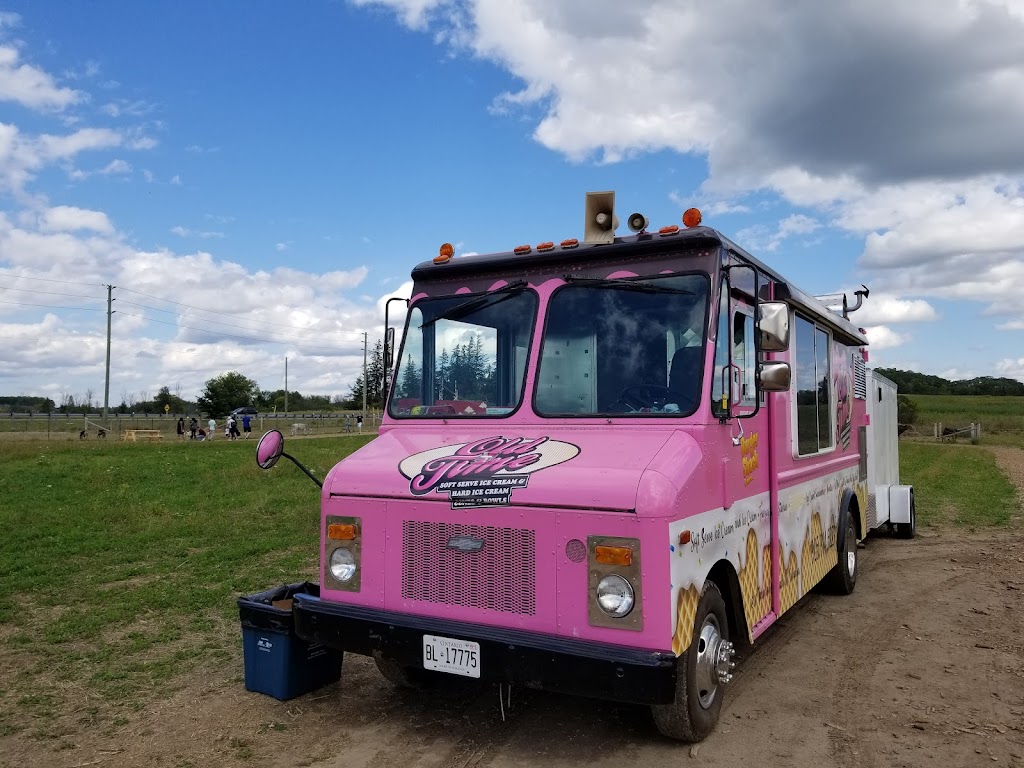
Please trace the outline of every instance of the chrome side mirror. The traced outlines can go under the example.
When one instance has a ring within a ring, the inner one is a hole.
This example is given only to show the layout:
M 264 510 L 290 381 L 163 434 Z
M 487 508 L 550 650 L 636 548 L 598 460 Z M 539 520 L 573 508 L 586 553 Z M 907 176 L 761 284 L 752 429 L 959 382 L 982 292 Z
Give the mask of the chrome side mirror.
M 780 392 L 789 390 L 791 383 L 791 369 L 789 363 L 778 361 L 767 361 L 760 364 L 758 371 L 758 382 L 761 390 L 767 392 Z
M 758 305 L 760 336 L 760 352 L 782 352 L 789 349 L 790 339 L 789 306 L 784 302 L 763 302 Z

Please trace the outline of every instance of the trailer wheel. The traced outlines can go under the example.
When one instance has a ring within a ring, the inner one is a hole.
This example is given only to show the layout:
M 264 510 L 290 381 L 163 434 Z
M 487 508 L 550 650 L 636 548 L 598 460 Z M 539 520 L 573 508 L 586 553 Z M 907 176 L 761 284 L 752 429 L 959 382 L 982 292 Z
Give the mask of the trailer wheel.
M 397 688 L 420 689 L 429 687 L 430 680 L 426 672 L 421 669 L 402 665 L 392 657 L 375 652 L 373 658 L 378 670 L 385 679 Z
M 687 742 L 700 742 L 713 731 L 718 721 L 723 701 L 724 687 L 732 678 L 734 647 L 728 638 L 729 630 L 726 606 L 718 587 L 712 582 L 706 582 L 695 615 L 693 637 L 690 646 L 676 661 L 676 688 L 675 701 L 669 705 L 652 705 L 652 714 L 658 730 L 667 737 Z
M 896 534 L 898 538 L 911 539 L 914 537 L 916 529 L 916 516 L 915 503 L 913 489 L 910 489 L 910 523 L 896 523 Z
M 824 581 L 827 588 L 833 593 L 847 595 L 853 592 L 856 585 L 858 568 L 858 552 L 855 529 L 852 517 L 847 514 L 846 529 L 842 544 L 837 543 L 838 553 L 838 561 L 836 565 L 827 575 Z

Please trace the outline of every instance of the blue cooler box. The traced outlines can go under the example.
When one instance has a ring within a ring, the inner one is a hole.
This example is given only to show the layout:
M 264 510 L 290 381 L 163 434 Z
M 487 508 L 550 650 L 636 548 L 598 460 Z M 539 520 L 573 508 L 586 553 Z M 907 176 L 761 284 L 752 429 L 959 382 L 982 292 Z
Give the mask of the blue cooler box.
M 308 643 L 295 634 L 290 602 L 281 605 L 281 601 L 291 601 L 297 593 L 319 596 L 319 585 L 305 582 L 280 587 L 238 599 L 238 603 L 243 639 L 245 686 L 247 690 L 269 695 L 279 700 L 288 700 L 340 680 L 343 657 L 341 652 L 319 644 Z

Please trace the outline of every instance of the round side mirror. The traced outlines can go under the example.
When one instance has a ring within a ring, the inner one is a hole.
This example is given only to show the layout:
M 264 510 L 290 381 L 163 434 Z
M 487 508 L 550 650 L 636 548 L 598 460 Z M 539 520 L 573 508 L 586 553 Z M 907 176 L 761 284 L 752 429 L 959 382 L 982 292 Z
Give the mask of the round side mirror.
M 261 469 L 268 470 L 276 464 L 283 453 L 283 447 L 284 441 L 282 433 L 277 430 L 270 430 L 261 439 L 257 447 L 257 464 Z

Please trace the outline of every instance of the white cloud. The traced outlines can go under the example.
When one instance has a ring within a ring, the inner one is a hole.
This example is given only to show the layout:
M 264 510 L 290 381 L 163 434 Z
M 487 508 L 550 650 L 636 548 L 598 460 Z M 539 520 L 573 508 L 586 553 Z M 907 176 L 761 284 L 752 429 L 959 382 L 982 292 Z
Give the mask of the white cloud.
M 871 292 L 859 310 L 850 317 L 856 325 L 884 325 L 911 322 L 928 322 L 937 320 L 938 316 L 934 308 L 926 301 L 919 299 L 905 299 L 897 296 Z M 855 303 L 854 290 L 847 290 L 846 294 L 850 303 Z
M 871 350 L 879 350 L 888 349 L 902 345 L 908 342 L 912 337 L 908 334 L 901 334 L 884 325 L 878 325 L 865 328 Z
M 99 174 L 106 175 L 126 175 L 132 173 L 132 166 L 124 160 L 119 159 L 115 159 L 98 171 Z
M 1005 358 L 998 361 L 996 365 L 997 374 L 1002 377 L 1014 378 L 1018 380 L 1024 381 L 1024 357 L 1018 358 Z
M 82 209 L 70 206 L 57 206 L 45 210 L 40 217 L 39 227 L 42 232 L 73 232 L 79 230 L 89 230 L 105 234 L 113 233 L 113 227 L 106 214 L 102 212 Z
M 85 100 L 85 94 L 70 88 L 58 86 L 50 74 L 28 64 L 19 64 L 19 52 L 14 46 L 0 46 L 0 101 L 14 102 L 31 109 L 43 111 L 60 110 Z
M 783 242 L 793 236 L 811 233 L 820 228 L 821 224 L 812 218 L 802 214 L 793 214 L 779 221 L 776 227 L 772 228 L 757 226 L 741 229 L 737 234 L 738 240 L 755 251 L 775 252 Z
M 288 244 L 284 242 L 278 242 L 275 246 L 276 252 L 283 252 L 288 250 Z
M 221 239 L 225 237 L 225 233 L 217 231 L 199 231 L 185 228 L 179 225 L 170 229 L 170 232 L 184 238 L 193 237 L 203 239 Z
M 175 174 L 170 180 L 170 184 L 175 185 L 181 185 L 182 183 L 180 176 L 180 175 Z

